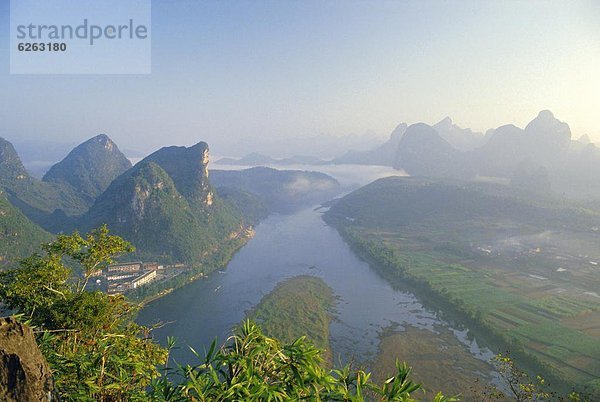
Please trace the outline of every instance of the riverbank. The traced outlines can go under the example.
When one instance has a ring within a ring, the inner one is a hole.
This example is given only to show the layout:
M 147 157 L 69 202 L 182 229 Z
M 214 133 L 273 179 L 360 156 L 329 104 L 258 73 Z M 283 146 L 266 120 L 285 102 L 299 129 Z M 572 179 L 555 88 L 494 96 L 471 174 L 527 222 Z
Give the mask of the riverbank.
M 445 318 L 459 323 L 469 328 L 477 337 L 493 347 L 496 351 L 509 354 L 520 366 L 534 376 L 541 375 L 552 388 L 560 393 L 568 393 L 574 388 L 591 397 L 595 397 L 594 389 L 565 379 L 557 370 L 530 353 L 518 338 L 509 336 L 498 328 L 490 324 L 486 317 L 485 303 L 494 301 L 500 295 L 491 290 L 487 292 L 487 301 L 482 300 L 480 304 L 459 297 L 448 283 L 432 281 L 427 275 L 430 269 L 442 270 L 450 275 L 465 273 L 453 271 L 451 265 L 434 260 L 430 256 L 414 252 L 406 254 L 370 234 L 362 233 L 356 228 L 347 223 L 326 219 L 327 223 L 335 228 L 357 254 L 366 261 L 383 277 L 394 286 L 405 289 L 408 287 L 413 292 L 443 314 Z M 475 286 L 483 285 L 476 278 L 468 277 L 461 278 L 462 284 L 471 283 Z
M 210 255 L 205 256 L 202 264 L 189 268 L 178 275 L 163 281 L 151 283 L 127 293 L 127 298 L 143 307 L 171 293 L 176 290 L 196 281 L 204 278 L 216 271 L 224 269 L 236 253 L 256 234 L 251 226 L 239 231 L 236 236 L 230 236 L 224 241 L 223 245 Z

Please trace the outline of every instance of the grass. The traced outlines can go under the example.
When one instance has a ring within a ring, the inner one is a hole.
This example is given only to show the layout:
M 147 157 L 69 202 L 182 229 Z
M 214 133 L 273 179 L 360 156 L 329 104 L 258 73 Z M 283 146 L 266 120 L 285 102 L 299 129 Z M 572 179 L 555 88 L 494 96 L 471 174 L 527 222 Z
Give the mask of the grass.
M 442 327 L 435 327 L 433 331 L 408 326 L 401 331 L 390 328 L 385 329 L 382 334 L 378 355 L 373 363 L 373 377 L 375 381 L 382 382 L 389 378 L 388 374 L 394 370 L 396 358 L 407 363 L 412 367 L 415 381 L 425 383 L 425 390 L 429 396 L 441 391 L 447 395 L 461 395 L 461 400 L 481 401 L 485 390 L 485 386 L 491 379 L 490 372 L 494 369 L 491 365 L 472 356 L 457 339 L 451 331 Z
M 310 276 L 298 276 L 279 283 L 272 292 L 265 296 L 252 312 L 248 316 L 255 320 L 261 327 L 266 335 L 270 337 L 275 337 L 289 343 L 302 336 L 306 336 L 320 349 L 326 351 L 325 357 L 328 361 L 331 356 L 329 342 L 329 326 L 331 318 L 331 311 L 334 301 L 333 291 L 323 280 Z

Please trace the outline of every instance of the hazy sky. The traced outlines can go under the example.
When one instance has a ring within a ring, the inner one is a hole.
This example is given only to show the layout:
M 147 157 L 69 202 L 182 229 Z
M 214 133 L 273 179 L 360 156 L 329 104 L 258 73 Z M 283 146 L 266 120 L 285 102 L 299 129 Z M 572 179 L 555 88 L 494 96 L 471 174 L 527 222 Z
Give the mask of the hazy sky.
M 481 130 L 512 122 L 522 127 L 542 109 L 550 109 L 560 119 L 569 123 L 575 136 L 586 134 L 600 142 L 600 1 L 273 1 L 154 1 L 152 12 L 153 60 L 152 75 L 10 76 L 8 55 L 9 1 L 0 0 L 0 136 L 80 141 L 102 132 L 109 134 L 122 148 L 152 149 L 164 144 L 188 144 L 203 140 L 221 143 L 254 136 L 289 137 L 372 132 L 385 136 L 401 121 L 434 123 L 449 115 L 460 126 Z

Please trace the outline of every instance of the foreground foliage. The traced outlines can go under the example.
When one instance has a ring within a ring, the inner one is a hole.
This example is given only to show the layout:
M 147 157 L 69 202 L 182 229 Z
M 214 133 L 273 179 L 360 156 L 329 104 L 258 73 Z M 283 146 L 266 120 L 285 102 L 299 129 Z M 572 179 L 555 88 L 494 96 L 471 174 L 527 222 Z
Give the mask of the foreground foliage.
M 137 308 L 120 296 L 110 296 L 100 292 L 89 292 L 85 290 L 87 280 L 94 271 L 111 262 L 114 256 L 132 249 L 129 243 L 118 237 L 109 235 L 106 226 L 93 231 L 84 238 L 77 233 L 69 236 L 60 234 L 55 241 L 43 246 L 44 254 L 35 254 L 22 261 L 21 268 L 0 273 L 0 295 L 8 307 L 18 311 L 23 319 L 34 327 L 40 348 L 52 368 L 58 396 L 63 400 L 96 400 L 103 401 L 146 400 L 145 389 L 158 374 L 156 366 L 165 362 L 166 350 L 146 337 L 149 330 L 134 323 L 131 316 Z M 74 275 L 73 268 L 79 273 Z
M 327 370 L 322 367 L 321 351 L 315 347 L 303 337 L 289 343 L 282 343 L 276 339 L 265 336 L 257 325 L 251 321 L 245 321 L 226 345 L 218 349 L 214 341 L 204 357 L 194 351 L 201 363 L 197 365 L 178 366 L 176 370 L 166 368 L 164 377 L 154 382 L 152 392 L 153 399 L 159 401 L 182 401 L 186 400 L 201 401 L 288 401 L 292 400 L 323 401 L 362 401 L 366 399 L 385 401 L 416 401 L 414 394 L 421 389 L 421 385 L 413 382 L 410 378 L 411 369 L 405 364 L 396 363 L 397 373 L 380 385 L 374 384 L 370 379 L 370 374 L 360 370 L 353 370 L 348 366 L 341 369 Z M 445 397 L 440 393 L 433 398 L 433 402 L 451 402 L 459 399 Z M 180 376 L 177 386 L 170 380 L 170 376 Z

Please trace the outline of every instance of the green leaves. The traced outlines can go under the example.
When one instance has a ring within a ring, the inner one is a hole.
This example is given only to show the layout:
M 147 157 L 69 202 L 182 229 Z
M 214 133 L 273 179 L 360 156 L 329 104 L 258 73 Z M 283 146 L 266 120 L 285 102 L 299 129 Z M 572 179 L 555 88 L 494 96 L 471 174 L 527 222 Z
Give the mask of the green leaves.
M 21 261 L 21 268 L 0 272 L 0 296 L 10 309 L 16 309 L 23 314 L 34 319 L 34 324 L 41 324 L 40 320 L 33 316 L 35 311 L 42 322 L 44 317 L 48 312 L 48 308 L 56 302 L 67 297 L 69 290 L 67 283 L 71 271 L 56 260 L 35 254 Z
M 411 372 L 411 368 L 405 363 L 401 363 L 396 358 L 396 363 L 395 363 L 397 371 L 396 375 L 385 381 L 381 390 L 381 394 L 388 400 L 403 400 L 404 396 L 408 396 L 421 388 L 421 385 L 415 383 L 411 380 L 409 378 Z
M 109 231 L 106 225 L 93 230 L 84 238 L 76 231 L 71 235 L 58 235 L 56 240 L 51 243 L 44 245 L 43 248 L 51 259 L 61 259 L 66 256 L 73 260 L 82 267 L 83 279 L 77 286 L 77 292 L 82 293 L 90 276 L 96 271 L 112 263 L 114 258 L 122 254 L 134 251 L 134 247 L 128 242 L 118 236 L 109 235 Z
M 99 292 L 85 292 L 85 283 L 92 272 L 112 262 L 114 257 L 132 249 L 131 245 L 119 237 L 110 235 L 105 225 L 83 237 L 76 232 L 71 235 L 61 235 L 53 242 L 43 246 L 44 255 L 35 254 L 21 262 L 21 268 L 0 273 L 0 295 L 5 303 L 28 318 L 36 328 L 40 348 L 52 368 L 57 391 L 63 400 L 115 401 L 146 400 L 146 387 L 159 375 L 156 366 L 166 362 L 167 351 L 148 338 L 148 329 L 136 325 L 132 320 L 132 314 L 138 307 L 126 301 L 123 296 L 112 296 Z M 81 267 L 82 275 L 75 275 L 67 264 Z
M 177 370 L 177 385 L 165 378 L 153 382 L 151 398 L 156 401 L 179 401 L 183 400 L 204 401 L 355 401 L 373 400 L 386 401 L 416 401 L 410 396 L 422 387 L 410 380 L 410 368 L 405 364 L 397 363 L 397 373 L 381 386 L 372 383 L 369 373 L 359 370 L 355 371 L 348 366 L 334 370 L 327 370 L 322 367 L 321 352 L 303 337 L 289 343 L 282 343 L 276 339 L 265 336 L 257 325 L 248 319 L 242 323 L 228 343 L 218 349 L 214 341 L 204 357 L 196 355 L 202 363 L 195 366 L 188 365 Z M 456 398 L 446 398 L 441 394 L 437 394 L 435 402 L 453 402 Z M 169 369 L 164 373 L 173 373 Z

